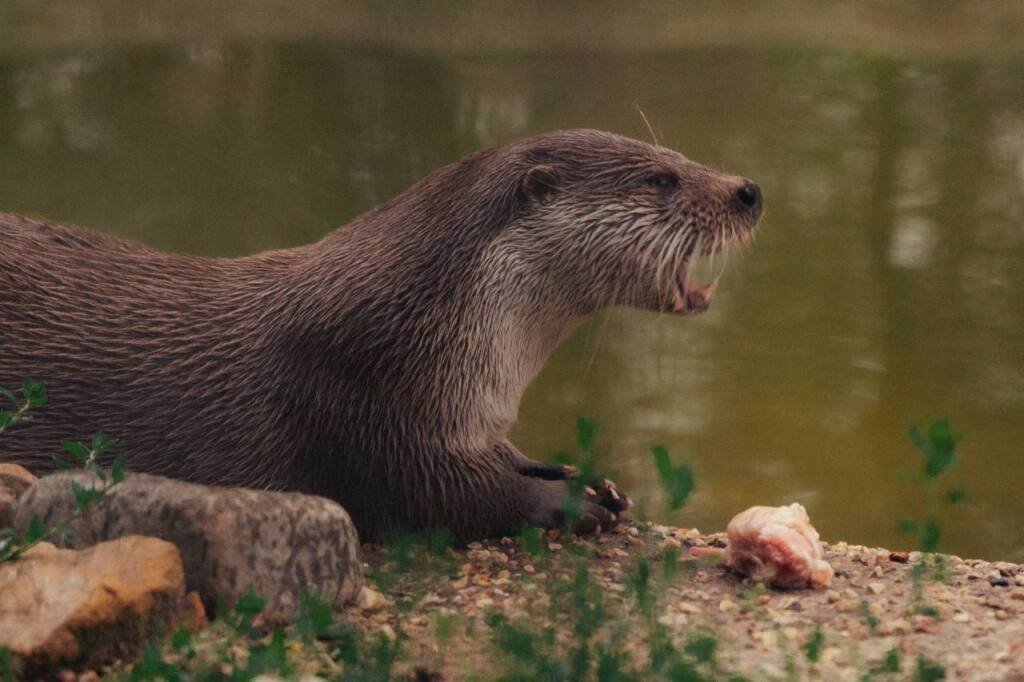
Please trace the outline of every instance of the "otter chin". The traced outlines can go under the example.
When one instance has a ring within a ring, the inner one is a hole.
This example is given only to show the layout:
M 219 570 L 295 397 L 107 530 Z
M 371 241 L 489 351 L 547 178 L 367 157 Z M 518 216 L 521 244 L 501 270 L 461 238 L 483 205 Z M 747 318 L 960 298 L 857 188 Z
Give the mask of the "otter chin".
M 666 148 L 601 131 L 571 130 L 543 134 L 472 154 L 432 173 L 398 196 L 309 245 L 235 258 L 205 258 L 164 253 L 111 235 L 0 213 L 0 386 L 15 387 L 24 377 L 46 380 L 50 401 L 29 423 L 4 435 L 3 452 L 37 473 L 53 467 L 53 447 L 63 438 L 83 438 L 98 430 L 117 437 L 130 469 L 199 483 L 299 491 L 330 497 L 347 508 L 364 542 L 396 530 L 447 528 L 461 541 L 516 532 L 524 525 L 561 526 L 568 468 L 546 465 L 523 454 L 506 438 L 523 392 L 562 337 L 602 308 L 621 305 L 662 312 L 697 314 L 709 306 L 718 279 L 702 285 L 689 274 L 694 259 L 749 242 L 762 212 L 762 193 L 751 180 L 714 171 Z M 609 527 L 630 502 L 609 484 L 589 491 L 576 527 L 583 532 Z

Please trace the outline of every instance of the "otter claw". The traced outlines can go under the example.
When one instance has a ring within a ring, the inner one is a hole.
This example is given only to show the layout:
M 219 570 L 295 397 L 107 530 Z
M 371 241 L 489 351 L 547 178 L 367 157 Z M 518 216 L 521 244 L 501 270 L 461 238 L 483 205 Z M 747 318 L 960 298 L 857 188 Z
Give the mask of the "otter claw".
M 621 512 L 626 510 L 632 505 L 630 499 L 618 491 L 614 482 L 606 478 L 601 485 L 595 489 L 589 486 L 586 491 L 590 500 L 612 512 Z

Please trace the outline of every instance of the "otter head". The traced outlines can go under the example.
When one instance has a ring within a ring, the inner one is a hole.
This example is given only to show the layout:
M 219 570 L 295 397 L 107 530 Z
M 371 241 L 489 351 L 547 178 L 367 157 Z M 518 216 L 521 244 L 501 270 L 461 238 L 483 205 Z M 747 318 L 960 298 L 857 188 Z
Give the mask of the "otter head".
M 505 260 L 515 261 L 531 288 L 534 302 L 578 316 L 586 316 L 605 306 L 620 305 L 683 314 L 700 312 L 708 307 L 716 282 L 704 285 L 695 284 L 687 273 L 693 258 L 749 242 L 763 209 L 760 188 L 749 179 L 723 174 L 696 163 L 671 150 L 605 132 L 582 130 L 542 135 L 519 143 L 517 158 L 519 163 L 518 212 L 495 243 Z

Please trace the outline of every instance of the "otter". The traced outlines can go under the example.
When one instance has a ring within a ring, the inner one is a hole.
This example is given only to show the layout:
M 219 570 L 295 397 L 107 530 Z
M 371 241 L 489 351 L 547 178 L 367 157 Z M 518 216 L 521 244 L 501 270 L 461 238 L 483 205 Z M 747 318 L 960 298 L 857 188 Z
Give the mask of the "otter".
M 688 315 L 707 308 L 714 286 L 695 283 L 686 273 L 692 257 L 748 241 L 762 214 L 761 192 L 752 181 L 714 171 L 665 148 L 597 130 L 551 132 L 479 152 L 435 171 L 401 194 L 313 244 L 238 258 L 210 258 L 168 254 L 121 238 L 0 213 L 0 386 L 11 388 L 24 378 L 45 379 L 51 403 L 32 413 L 32 421 L 3 435 L 0 453 L 37 472 L 51 468 L 60 438 L 84 438 L 97 430 L 118 437 L 129 469 L 198 483 L 306 492 L 334 499 L 347 508 L 364 542 L 393 531 L 446 528 L 462 541 L 517 532 L 523 525 L 560 526 L 569 469 L 542 464 L 521 453 L 506 439 L 524 389 L 565 334 L 604 307 L 620 305 Z M 609 526 L 628 502 L 612 487 L 591 491 L 578 522 L 584 532 Z

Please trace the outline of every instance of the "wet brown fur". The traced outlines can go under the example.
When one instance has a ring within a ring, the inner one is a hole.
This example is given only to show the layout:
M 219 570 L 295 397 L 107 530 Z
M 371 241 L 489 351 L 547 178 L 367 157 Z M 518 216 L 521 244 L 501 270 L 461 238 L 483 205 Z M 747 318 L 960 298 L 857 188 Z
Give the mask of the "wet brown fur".
M 734 195 L 740 179 L 719 174 L 662 148 L 598 131 L 560 131 L 477 153 L 433 173 L 401 195 L 311 245 L 232 259 L 170 255 L 120 238 L 0 213 L 0 386 L 14 388 L 26 376 L 47 381 L 51 405 L 33 412 L 33 421 L 2 436 L 0 451 L 37 472 L 50 468 L 61 438 L 85 439 L 97 429 L 118 437 L 130 469 L 201 483 L 306 491 L 337 499 L 349 510 L 364 540 L 389 530 L 447 526 L 463 539 L 513 532 L 524 523 L 555 524 L 565 483 L 523 474 L 532 464 L 505 439 L 523 391 L 561 337 L 601 307 L 620 304 L 663 310 L 670 307 L 677 277 L 690 254 L 749 234 L 759 214 L 736 203 Z M 675 187 L 656 187 L 649 178 L 659 172 L 673 175 Z

